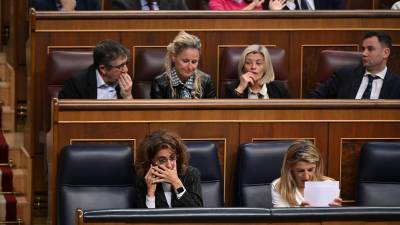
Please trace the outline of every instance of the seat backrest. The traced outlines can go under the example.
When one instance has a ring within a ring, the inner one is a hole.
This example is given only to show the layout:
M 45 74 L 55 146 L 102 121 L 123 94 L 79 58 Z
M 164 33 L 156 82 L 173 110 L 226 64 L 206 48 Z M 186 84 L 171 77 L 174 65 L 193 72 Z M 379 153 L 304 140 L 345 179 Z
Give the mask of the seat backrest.
M 356 66 L 361 64 L 362 56 L 362 52 L 350 51 L 325 50 L 320 52 L 320 57 L 316 77 L 317 75 L 316 85 L 319 85 L 327 80 L 334 72 L 339 70 L 344 67 L 351 66 L 357 67 Z
M 166 52 L 166 47 L 147 47 L 145 48 L 135 48 L 134 80 L 133 83 L 134 94 L 133 98 L 144 99 L 149 99 L 150 95 L 151 85 L 154 78 L 164 72 L 164 59 Z
M 58 225 L 66 225 L 75 224 L 74 219 L 74 215 L 76 208 L 91 209 L 123 208 L 131 208 L 135 206 L 135 175 L 133 167 L 133 159 L 131 149 L 128 145 L 106 144 L 75 144 L 66 146 L 62 149 L 59 160 L 57 187 L 57 217 Z
M 292 143 L 292 141 L 264 141 L 262 142 L 258 142 L 242 144 L 239 148 L 237 172 L 238 176 L 238 195 L 237 197 L 239 206 L 250 207 L 272 208 L 271 189 L 271 182 L 280 176 L 280 172 L 284 155 L 289 147 Z
M 61 90 L 65 81 L 70 78 L 78 74 L 83 71 L 93 63 L 93 56 L 92 51 L 51 51 L 48 56 L 47 75 L 47 90 L 43 90 L 47 93 L 44 93 L 45 99 L 43 103 L 44 111 L 45 115 L 44 118 L 50 118 L 51 106 L 51 99 L 58 96 L 59 91 Z M 50 120 L 43 120 L 44 124 L 45 131 L 48 131 L 50 128 Z
M 238 73 L 237 69 L 241 54 L 246 47 L 224 47 L 220 55 L 219 80 L 219 96 L 223 99 L 225 92 L 225 87 L 232 84 L 238 80 Z M 287 82 L 288 72 L 288 62 L 286 57 L 285 50 L 280 48 L 267 48 L 270 55 L 274 70 L 275 75 L 275 79 Z
M 358 191 L 357 196 L 357 204 L 361 206 L 400 206 L 400 161 L 400 142 L 369 142 L 363 145 L 361 152 L 359 164 Z
M 190 156 L 190 165 L 195 167 L 200 170 L 201 176 L 201 184 L 204 207 L 224 207 L 223 198 L 223 179 L 221 175 L 220 163 L 218 159 L 217 148 L 214 142 L 210 141 L 184 141 L 187 146 Z

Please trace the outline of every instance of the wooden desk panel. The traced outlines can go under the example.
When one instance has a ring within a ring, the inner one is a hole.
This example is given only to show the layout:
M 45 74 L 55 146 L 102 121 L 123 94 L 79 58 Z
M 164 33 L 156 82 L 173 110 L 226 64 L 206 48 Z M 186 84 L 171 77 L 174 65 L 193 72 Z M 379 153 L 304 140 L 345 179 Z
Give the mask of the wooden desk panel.
M 53 144 L 49 160 L 49 214 L 51 219 L 55 219 L 55 193 L 58 155 L 61 148 L 75 140 L 99 141 L 134 140 L 134 149 L 138 148 L 140 142 L 145 135 L 158 128 L 166 128 L 178 132 L 185 140 L 215 140 L 218 144 L 219 157 L 224 175 L 225 206 L 234 206 L 235 201 L 236 169 L 238 146 L 243 143 L 258 141 L 309 139 L 315 142 L 321 151 L 326 164 L 326 174 L 341 181 L 342 189 L 342 195 L 350 205 L 354 199 L 354 184 L 357 155 L 363 142 L 374 140 L 400 140 L 400 101 L 382 100 L 363 101 L 355 100 L 263 100 L 256 101 L 240 100 L 220 100 L 174 101 L 169 100 L 97 101 L 55 100 L 53 107 Z M 350 161 L 342 157 L 347 154 L 352 157 Z

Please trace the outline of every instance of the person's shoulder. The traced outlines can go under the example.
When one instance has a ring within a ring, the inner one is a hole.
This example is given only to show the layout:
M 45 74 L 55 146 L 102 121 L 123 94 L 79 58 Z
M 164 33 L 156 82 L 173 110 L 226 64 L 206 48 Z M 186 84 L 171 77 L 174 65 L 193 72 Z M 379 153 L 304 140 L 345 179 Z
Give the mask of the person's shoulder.
M 275 186 L 280 182 L 281 178 L 278 178 L 276 179 L 271 182 L 271 186 L 273 187 L 277 187 Z
M 336 181 L 336 180 L 330 177 L 324 176 L 323 176 L 322 180 L 323 182 L 327 182 Z
M 154 80 L 154 81 L 159 83 L 160 82 L 164 82 L 166 79 L 166 72 L 165 72 L 161 74 L 156 76 L 153 80 Z

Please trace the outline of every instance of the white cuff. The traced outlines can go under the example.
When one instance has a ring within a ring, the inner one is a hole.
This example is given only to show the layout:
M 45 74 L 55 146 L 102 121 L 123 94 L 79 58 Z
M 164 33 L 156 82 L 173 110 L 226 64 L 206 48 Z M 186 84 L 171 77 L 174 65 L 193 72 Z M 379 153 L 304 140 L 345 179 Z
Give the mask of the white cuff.
M 154 197 L 150 197 L 146 195 L 146 204 L 147 208 L 155 208 L 155 195 Z

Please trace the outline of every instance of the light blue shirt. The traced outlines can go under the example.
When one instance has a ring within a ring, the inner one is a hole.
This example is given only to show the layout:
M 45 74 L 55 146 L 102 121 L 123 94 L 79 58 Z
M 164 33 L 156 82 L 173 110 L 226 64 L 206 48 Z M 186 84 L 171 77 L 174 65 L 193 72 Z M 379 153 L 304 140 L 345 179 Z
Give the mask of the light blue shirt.
M 118 99 L 115 87 L 117 86 L 117 83 L 110 85 L 106 84 L 98 71 L 97 69 L 96 71 L 97 89 L 97 99 Z
M 291 10 L 295 10 L 296 6 L 294 2 L 295 1 L 297 1 L 298 4 L 301 8 L 301 1 L 299 0 L 294 0 L 293 2 L 289 1 L 287 1 L 287 7 Z M 315 7 L 314 0 L 305 0 L 307 4 L 308 8 L 309 9 L 302 9 L 305 10 L 315 10 Z

